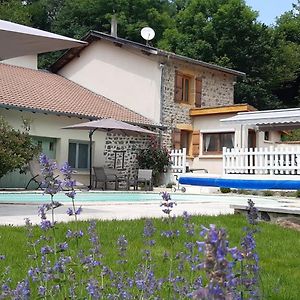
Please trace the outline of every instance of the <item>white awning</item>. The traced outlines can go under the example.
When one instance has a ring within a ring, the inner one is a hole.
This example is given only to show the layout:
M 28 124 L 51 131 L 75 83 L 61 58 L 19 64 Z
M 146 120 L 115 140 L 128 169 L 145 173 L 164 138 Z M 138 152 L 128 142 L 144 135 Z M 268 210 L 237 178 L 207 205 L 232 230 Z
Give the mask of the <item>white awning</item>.
M 0 60 L 8 59 L 10 58 L 47 52 L 71 48 L 82 46 L 86 44 L 86 42 L 81 41 L 63 36 L 22 25 L 6 21 L 0 20 Z
M 300 128 L 300 108 L 293 108 L 291 109 L 283 109 L 273 110 L 259 111 L 245 112 L 239 113 L 232 117 L 220 120 L 222 124 L 227 126 L 238 125 L 243 125 L 256 126 L 261 129 L 266 128 L 272 128 L 285 129 Z

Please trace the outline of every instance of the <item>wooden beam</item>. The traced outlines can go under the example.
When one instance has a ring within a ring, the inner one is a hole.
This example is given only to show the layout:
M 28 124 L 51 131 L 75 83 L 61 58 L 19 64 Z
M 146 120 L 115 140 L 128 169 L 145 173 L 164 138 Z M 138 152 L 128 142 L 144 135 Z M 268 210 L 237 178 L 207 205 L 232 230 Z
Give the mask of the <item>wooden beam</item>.
M 218 107 L 198 108 L 194 108 L 190 109 L 190 116 L 200 116 L 207 115 L 222 114 L 233 113 L 244 112 L 253 111 L 257 110 L 252 106 L 247 104 L 235 104 L 237 105 L 223 106 Z

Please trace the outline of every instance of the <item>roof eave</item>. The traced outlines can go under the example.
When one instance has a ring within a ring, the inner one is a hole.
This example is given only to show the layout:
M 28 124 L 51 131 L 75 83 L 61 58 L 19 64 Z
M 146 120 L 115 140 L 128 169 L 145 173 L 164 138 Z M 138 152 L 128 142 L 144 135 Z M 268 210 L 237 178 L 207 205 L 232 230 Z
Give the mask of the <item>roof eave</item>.
M 35 113 L 47 114 L 61 116 L 72 117 L 76 117 L 82 119 L 87 119 L 91 121 L 94 120 L 101 119 L 100 117 L 87 115 L 81 114 L 71 113 L 58 111 L 43 109 L 32 108 L 23 106 L 19 106 L 7 104 L 4 104 L 0 103 L 0 108 L 9 109 L 13 109 L 17 110 L 30 112 Z M 152 124 L 140 123 L 136 122 L 124 121 L 125 122 L 134 125 L 143 126 L 147 127 L 163 129 L 165 127 L 160 124 Z
M 243 77 L 247 75 L 243 72 L 238 71 L 209 63 L 184 56 L 169 52 L 149 46 L 141 44 L 136 42 L 113 36 L 99 32 L 90 30 L 82 39 L 89 43 L 96 39 L 104 39 L 113 43 L 118 43 L 122 45 L 127 45 L 138 50 L 142 51 L 148 55 L 155 55 L 182 61 L 196 65 L 230 74 L 234 76 L 239 76 Z M 66 64 L 82 51 L 87 45 L 77 49 L 71 49 L 62 54 L 62 56 L 49 68 L 52 72 L 56 73 Z

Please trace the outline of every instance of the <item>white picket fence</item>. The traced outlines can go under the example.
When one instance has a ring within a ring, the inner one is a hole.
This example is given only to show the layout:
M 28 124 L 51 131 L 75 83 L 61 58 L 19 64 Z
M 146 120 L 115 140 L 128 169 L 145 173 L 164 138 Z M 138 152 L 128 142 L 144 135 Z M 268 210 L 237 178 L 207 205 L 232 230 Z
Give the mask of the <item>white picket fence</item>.
M 300 175 L 300 147 L 292 147 L 288 148 L 280 147 L 271 147 L 269 148 L 250 148 L 248 149 L 232 148 L 233 149 L 223 148 L 223 174 L 248 174 L 271 175 Z
M 186 171 L 186 148 L 181 148 L 183 149 L 172 149 L 170 153 L 171 161 L 172 163 L 170 167 L 172 173 L 185 173 Z

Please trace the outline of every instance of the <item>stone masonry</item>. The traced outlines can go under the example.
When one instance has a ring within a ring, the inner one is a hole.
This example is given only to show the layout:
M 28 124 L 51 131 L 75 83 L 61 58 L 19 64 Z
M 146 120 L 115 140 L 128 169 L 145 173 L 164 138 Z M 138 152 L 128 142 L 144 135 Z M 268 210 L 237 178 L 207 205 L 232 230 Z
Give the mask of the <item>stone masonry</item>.
M 231 105 L 234 103 L 234 76 L 224 73 L 189 64 L 185 64 L 169 61 L 164 64 L 162 80 L 162 124 L 168 128 L 163 135 L 163 143 L 169 147 L 171 146 L 171 137 L 172 129 L 176 127 L 177 124 L 192 124 L 192 120 L 189 114 L 190 109 L 195 107 L 194 105 L 178 103 L 174 101 L 175 81 L 175 73 L 176 69 L 186 71 L 190 74 L 192 74 L 194 78 L 198 77 L 202 78 L 202 100 L 201 107 L 209 107 Z
M 135 178 L 138 167 L 137 156 L 140 150 L 148 147 L 149 137 L 140 135 L 132 136 L 127 136 L 119 134 L 107 133 L 104 153 L 105 159 L 105 166 L 109 168 L 114 168 L 115 155 L 115 151 L 124 151 L 124 164 L 123 168 L 116 167 L 121 175 L 127 175 L 131 179 Z

